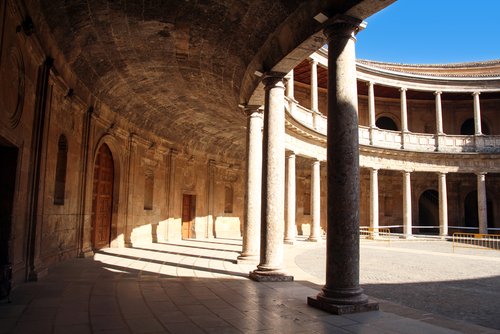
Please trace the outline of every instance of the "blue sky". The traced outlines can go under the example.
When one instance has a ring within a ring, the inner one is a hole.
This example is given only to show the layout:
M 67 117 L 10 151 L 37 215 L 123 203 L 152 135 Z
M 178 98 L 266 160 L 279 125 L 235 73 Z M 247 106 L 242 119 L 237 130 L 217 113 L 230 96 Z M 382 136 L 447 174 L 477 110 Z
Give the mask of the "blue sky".
M 500 59 L 500 0 L 398 0 L 387 8 L 367 19 L 368 25 L 366 29 L 358 34 L 356 46 L 357 58 L 402 63 L 425 63 L 432 64 L 477 61 Z

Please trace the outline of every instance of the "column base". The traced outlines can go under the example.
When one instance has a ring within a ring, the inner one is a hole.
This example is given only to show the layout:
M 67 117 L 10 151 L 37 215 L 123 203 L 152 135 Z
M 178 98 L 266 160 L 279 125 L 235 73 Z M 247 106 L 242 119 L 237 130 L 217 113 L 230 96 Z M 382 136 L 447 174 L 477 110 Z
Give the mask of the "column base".
M 408 239 L 406 240 L 413 239 L 416 237 L 413 235 L 403 235 L 403 239 Z
M 258 270 L 259 269 L 249 272 L 249 278 L 254 281 L 261 282 L 292 282 L 294 279 L 294 277 L 286 274 L 286 273 L 279 271 L 266 271 Z
M 311 242 L 319 242 L 321 239 L 321 237 L 315 237 L 311 236 L 307 239 L 306 240 L 306 241 Z
M 284 244 L 293 245 L 295 243 L 295 239 L 285 239 L 284 242 Z
M 260 259 L 258 255 L 241 255 L 237 257 L 236 263 L 239 264 L 258 264 L 258 263 Z
M 329 313 L 339 315 L 357 313 L 373 311 L 379 311 L 379 304 L 369 299 L 368 302 L 361 304 L 356 304 L 352 305 L 346 304 L 337 304 L 329 303 L 324 300 L 320 300 L 316 295 L 315 297 L 308 297 L 307 300 L 308 305 L 325 311 Z

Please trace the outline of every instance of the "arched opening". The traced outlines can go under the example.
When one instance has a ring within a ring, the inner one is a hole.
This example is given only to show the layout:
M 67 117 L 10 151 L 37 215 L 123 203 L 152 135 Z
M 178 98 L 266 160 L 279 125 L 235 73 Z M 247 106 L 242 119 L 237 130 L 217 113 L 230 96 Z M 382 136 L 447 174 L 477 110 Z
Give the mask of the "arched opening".
M 10 244 L 12 227 L 14 198 L 16 185 L 15 184 L 17 169 L 18 148 L 7 143 L 0 138 L 0 226 L 0 300 L 8 296 L 10 288 L 11 270 L 10 264 L 11 264 Z
M 56 168 L 56 172 L 54 188 L 54 205 L 64 205 L 65 195 L 66 174 L 67 166 L 67 158 L 68 144 L 67 139 L 65 135 L 60 135 L 58 143 L 58 148 Z
M 477 191 L 470 191 L 466 196 L 464 202 L 464 227 L 478 228 L 479 226 L 478 212 Z M 493 228 L 494 226 L 493 204 L 488 195 L 487 198 L 487 228 Z
M 433 226 L 437 228 L 423 228 L 419 229 L 419 234 L 430 234 L 434 235 L 439 233 L 439 193 L 435 190 L 425 190 L 421 195 L 419 199 L 419 226 L 428 227 Z
M 474 135 L 475 133 L 475 123 L 473 118 L 469 118 L 463 122 L 460 130 L 460 134 L 463 135 Z M 483 120 L 481 123 L 481 127 L 482 133 L 486 135 L 490 135 L 490 131 L 488 126 Z
M 99 249 L 105 247 L 109 247 L 111 239 L 112 209 L 113 201 L 114 167 L 113 157 L 109 148 L 105 143 L 99 149 L 95 162 L 94 169 L 92 208 L 92 231 L 91 240 L 94 249 Z
M 385 116 L 380 116 L 376 121 L 376 126 L 381 129 L 396 131 L 400 131 L 399 130 L 394 120 L 389 117 Z

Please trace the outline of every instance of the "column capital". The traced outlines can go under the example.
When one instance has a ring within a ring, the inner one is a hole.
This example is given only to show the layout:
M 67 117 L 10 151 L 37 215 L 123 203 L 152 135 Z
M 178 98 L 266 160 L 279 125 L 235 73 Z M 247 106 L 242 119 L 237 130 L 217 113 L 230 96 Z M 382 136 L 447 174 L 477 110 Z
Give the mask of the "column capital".
M 308 58 L 308 62 L 311 64 L 313 64 L 317 65 L 318 64 L 318 60 L 317 60 L 313 58 L 309 59 Z
M 435 91 L 433 94 L 436 96 L 443 94 L 442 93 L 442 91 Z
M 379 168 L 373 167 L 371 167 L 369 168 L 371 172 L 376 173 L 379 171 Z
M 286 157 L 289 158 L 294 158 L 296 157 L 296 153 L 294 151 L 290 151 L 286 153 Z
M 324 23 L 324 28 L 323 32 L 326 36 L 328 40 L 331 40 L 339 38 L 351 38 L 355 40 L 355 35 L 366 27 L 366 22 L 360 19 L 351 16 L 345 15 L 339 14 L 341 15 L 336 15 L 331 18 Z
M 244 113 L 248 116 L 254 116 L 254 114 L 261 115 L 262 115 L 264 106 L 260 105 L 246 105 L 243 107 Z
M 481 171 L 479 172 L 474 173 L 478 176 L 484 176 L 488 174 L 489 173 Z
M 375 85 L 374 81 L 366 81 L 366 85 L 369 86 L 374 86 Z
M 267 72 L 263 75 L 262 80 L 263 85 L 264 83 L 265 89 L 276 88 L 285 88 L 284 83 L 285 77 L 288 73 L 278 72 Z
M 401 92 L 406 92 L 408 89 L 405 87 L 400 87 L 399 90 Z
M 443 171 L 439 171 L 437 174 L 440 176 L 446 176 L 448 173 L 449 172 Z
M 474 91 L 476 92 L 472 92 L 471 95 L 474 96 L 478 96 L 482 93 L 478 91 Z

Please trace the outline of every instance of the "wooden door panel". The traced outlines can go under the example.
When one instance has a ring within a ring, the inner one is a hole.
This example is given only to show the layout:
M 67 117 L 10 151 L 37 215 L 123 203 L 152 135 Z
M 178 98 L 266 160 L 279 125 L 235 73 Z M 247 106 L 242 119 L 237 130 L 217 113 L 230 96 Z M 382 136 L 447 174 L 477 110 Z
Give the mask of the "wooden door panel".
M 114 169 L 113 159 L 109 148 L 104 143 L 99 150 L 94 169 L 94 180 L 92 220 L 92 226 L 93 230 L 92 237 L 92 242 L 95 249 L 97 249 L 109 246 L 111 235 L 112 209 L 113 197 Z

